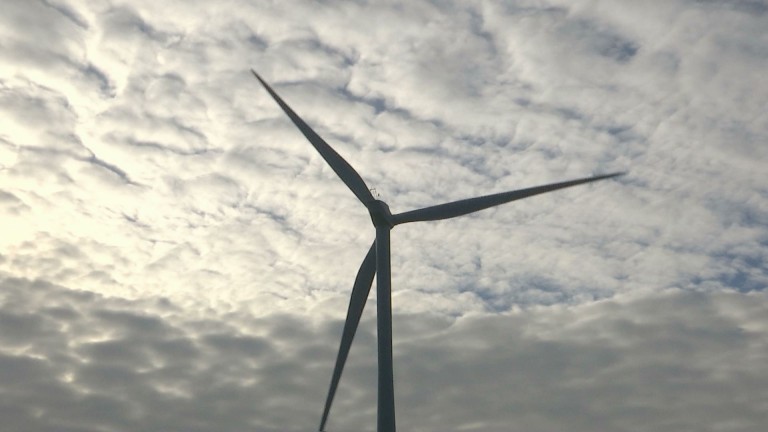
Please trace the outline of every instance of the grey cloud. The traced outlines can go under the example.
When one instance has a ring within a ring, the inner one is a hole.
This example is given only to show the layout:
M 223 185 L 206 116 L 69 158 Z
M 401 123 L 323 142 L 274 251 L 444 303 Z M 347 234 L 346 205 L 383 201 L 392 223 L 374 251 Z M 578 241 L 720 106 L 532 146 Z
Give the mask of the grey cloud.
M 58 90 L 70 98 L 79 98 L 86 95 L 93 96 L 100 93 L 107 96 L 114 95 L 113 84 L 98 66 L 88 61 L 86 54 L 89 34 L 92 29 L 80 8 L 36 0 L 26 2 L 13 0 L 7 4 L 2 25 L 7 30 L 2 36 L 7 49 L 1 54 L 5 63 L 14 66 L 4 78 L 13 77 L 38 82 L 40 76 L 47 76 L 46 85 L 50 90 Z
M 659 430 L 667 428 L 715 431 L 727 425 L 734 431 L 755 431 L 767 420 L 762 409 L 768 351 L 765 294 L 726 292 L 707 294 L 673 289 L 664 293 L 620 296 L 615 299 L 577 306 L 549 306 L 498 314 L 473 314 L 456 319 L 437 314 L 395 314 L 396 383 L 399 425 L 416 430 L 541 430 L 569 428 L 578 432 L 607 428 L 618 431 Z M 225 430 L 290 431 L 313 430 L 329 376 L 341 322 L 312 316 L 278 315 L 254 318 L 244 309 L 226 313 L 185 310 L 165 300 L 128 301 L 75 291 L 55 285 L 4 277 L 2 285 L 0 352 L 0 407 L 16 414 L 5 426 L 9 431 L 83 430 Z M 331 420 L 334 430 L 373 430 L 375 415 L 375 323 L 367 313 L 353 349 Z
M 582 44 L 586 46 L 587 50 L 608 58 L 619 63 L 628 63 L 637 53 L 639 48 L 637 43 L 613 31 L 600 28 L 601 24 L 584 20 L 566 20 L 557 30 L 562 33 L 562 37 L 566 38 L 570 46 L 578 46 Z
M 712 0 L 695 0 L 694 2 L 703 6 L 735 10 L 740 12 L 759 15 L 765 14 L 768 10 L 768 5 L 766 5 L 764 1 L 756 0 L 738 0 L 734 1 Z
M 117 166 L 103 160 L 99 158 L 94 155 L 89 156 L 91 157 L 80 159 L 97 167 L 102 168 L 107 171 L 112 175 L 118 177 L 122 181 L 126 183 L 133 184 L 137 184 L 131 180 L 127 173 Z
M 265 404 L 273 388 L 263 386 L 261 381 L 284 385 L 302 364 L 295 362 L 283 362 L 275 355 L 264 356 L 275 346 L 273 339 L 241 334 L 222 321 L 212 327 L 180 316 L 179 310 L 151 302 L 133 303 L 74 292 L 47 283 L 5 278 L 2 324 L 10 329 L 1 336 L 2 404 L 19 410 L 15 425 L 6 423 L 8 430 L 59 430 L 58 425 L 76 430 L 134 430 L 148 428 L 154 430 L 240 430 L 249 423 L 264 431 L 274 430 L 258 418 L 281 418 L 290 431 L 302 429 L 288 424 L 285 416 L 293 413 L 267 414 Z M 296 382 L 293 393 L 282 391 L 280 398 L 292 394 L 301 401 L 304 385 Z
M 73 21 L 56 9 L 47 6 L 45 2 L 39 1 L 24 2 L 15 0 L 7 3 L 3 17 L 3 28 L 10 29 L 23 28 L 34 37 L 26 38 L 24 34 L 12 32 L 3 36 L 8 45 L 2 54 L 4 61 L 16 65 L 24 65 L 34 67 L 60 67 L 66 64 L 68 57 L 75 57 L 78 49 L 82 42 L 82 28 L 80 24 Z M 43 40 L 47 43 L 38 43 Z
M 13 194 L 5 191 L 0 191 L 0 206 L 2 206 L 4 212 L 8 214 L 19 215 L 32 209 L 23 201 L 17 197 Z
M 659 430 L 667 427 L 718 430 L 718 424 L 732 422 L 737 430 L 753 430 L 766 420 L 757 405 L 745 406 L 741 386 L 751 379 L 758 379 L 760 367 L 723 387 L 722 377 L 756 364 L 752 360 L 766 356 L 764 344 L 753 345 L 752 335 L 740 329 L 741 322 L 754 311 L 765 309 L 764 299 L 746 308 L 736 322 L 723 314 L 734 294 L 710 296 L 678 292 L 625 302 L 603 302 L 583 308 L 543 310 L 505 317 L 471 318 L 459 321 L 450 332 L 407 346 L 420 353 L 408 352 L 414 357 L 425 358 L 425 364 L 407 370 L 399 394 L 409 393 L 403 406 L 413 408 L 413 416 L 428 416 L 431 411 L 442 421 L 455 425 L 476 423 L 476 429 L 534 430 L 572 428 L 576 430 Z M 478 333 L 500 342 L 493 347 L 490 341 L 478 341 Z M 449 403 L 453 410 L 435 409 L 442 403 Z M 412 407 L 417 400 L 425 400 L 425 406 Z M 750 304 L 752 298 L 735 296 Z M 488 420 L 503 411 L 504 416 Z
M 87 28 L 88 26 L 87 20 L 79 14 L 77 10 L 68 6 L 68 5 L 50 1 L 46 0 L 42 0 L 41 3 L 48 7 L 53 9 L 66 17 L 71 21 L 77 25 L 82 28 Z
M 0 92 L 0 99 L 2 103 L 2 111 L 5 118 L 14 125 L 14 129 L 6 132 L 13 144 L 23 149 L 27 147 L 40 150 L 67 152 L 77 154 L 80 146 L 74 131 L 76 116 L 67 100 L 63 95 L 44 86 L 29 82 L 12 82 L 16 85 L 6 85 Z

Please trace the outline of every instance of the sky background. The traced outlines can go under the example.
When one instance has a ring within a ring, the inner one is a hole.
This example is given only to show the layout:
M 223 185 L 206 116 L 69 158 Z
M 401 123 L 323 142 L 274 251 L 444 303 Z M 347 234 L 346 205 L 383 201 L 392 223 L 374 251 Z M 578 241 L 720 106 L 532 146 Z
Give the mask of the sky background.
M 397 212 L 469 197 L 622 170 L 627 176 L 539 196 L 453 220 L 400 226 L 392 232 L 395 383 L 398 428 L 415 431 L 763 431 L 768 423 L 768 59 L 768 3 L 759 0 L 569 1 L 217 1 L 5 0 L 0 18 L 0 412 L 4 431 L 313 431 L 318 425 L 355 273 L 375 235 L 367 212 L 248 72 L 253 67 L 328 141 Z M 376 413 L 375 293 L 373 289 L 331 413 L 329 431 L 374 430 Z

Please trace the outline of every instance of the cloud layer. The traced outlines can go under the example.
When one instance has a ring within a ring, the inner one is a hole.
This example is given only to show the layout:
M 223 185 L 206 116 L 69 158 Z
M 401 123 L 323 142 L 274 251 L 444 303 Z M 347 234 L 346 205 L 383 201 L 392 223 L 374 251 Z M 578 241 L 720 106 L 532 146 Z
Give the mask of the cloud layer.
M 413 430 L 575 430 L 656 431 L 661 430 L 756 431 L 767 421 L 765 392 L 768 358 L 768 303 L 763 293 L 699 294 L 678 290 L 659 295 L 622 297 L 581 306 L 547 307 L 499 315 L 470 315 L 456 321 L 436 314 L 394 315 L 397 406 L 400 425 Z M 259 320 L 246 311 L 191 314 L 166 300 L 125 301 L 39 282 L 4 277 L 0 315 L 0 403 L 6 431 L 118 431 L 141 430 L 194 431 L 309 431 L 316 427 L 341 323 L 295 315 L 277 315 Z M 354 346 L 330 424 L 331 430 L 372 430 L 375 423 L 375 342 L 373 321 L 366 319 Z
M 347 158 L 396 210 L 614 170 L 632 169 L 626 179 L 537 198 L 463 219 L 395 232 L 396 295 L 428 297 L 446 313 L 507 309 L 513 304 L 577 303 L 637 289 L 680 287 L 709 290 L 727 286 L 748 291 L 765 287 L 766 195 L 763 167 L 767 120 L 762 108 L 768 92 L 758 72 L 765 64 L 763 10 L 754 3 L 666 2 L 663 7 L 609 2 L 541 6 L 534 2 L 437 7 L 426 3 L 326 4 L 299 3 L 287 9 L 232 1 L 225 14 L 207 3 L 135 2 L 111 5 L 106 2 L 15 2 L 4 22 L 6 46 L 2 96 L 9 125 L 3 135 L 3 211 L 12 226 L 3 240 L 5 271 L 132 298 L 152 292 L 210 304 L 257 300 L 267 310 L 307 310 L 317 300 L 344 293 L 373 235 L 366 214 L 247 73 L 253 65 Z M 308 303 L 280 301 L 311 296 Z
M 768 9 L 762 1 L 692 1 L 331 2 L 10 0 L 0 15 L 0 269 L 4 276 L 0 323 L 0 408 L 16 430 L 310 430 L 317 420 L 353 278 L 375 234 L 364 210 L 247 71 L 255 67 L 295 109 L 354 166 L 395 212 L 447 201 L 613 171 L 630 170 L 623 178 L 545 195 L 451 221 L 398 227 L 392 234 L 399 420 L 413 430 L 756 430 L 765 420 L 765 288 L 768 284 L 768 175 L 768 84 Z M 372 316 L 366 316 L 331 421 L 338 430 L 369 429 L 375 414 Z

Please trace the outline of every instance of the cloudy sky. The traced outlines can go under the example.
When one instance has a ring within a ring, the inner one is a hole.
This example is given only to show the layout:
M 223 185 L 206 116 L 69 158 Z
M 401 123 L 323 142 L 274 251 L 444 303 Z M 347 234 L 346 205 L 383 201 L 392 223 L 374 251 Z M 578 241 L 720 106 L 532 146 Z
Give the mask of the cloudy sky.
M 455 220 L 399 226 L 392 233 L 395 381 L 398 427 L 414 431 L 763 431 L 768 423 L 768 39 L 768 3 L 761 0 L 282 1 L 230 0 L 9 0 L 0 15 L 0 412 L 3 431 L 311 431 L 317 429 L 354 276 L 375 234 L 367 213 L 248 72 L 254 67 L 347 160 L 396 212 L 463 198 L 627 169 L 628 176 L 524 200 Z M 331 414 L 330 431 L 376 429 L 375 296 L 372 292 Z

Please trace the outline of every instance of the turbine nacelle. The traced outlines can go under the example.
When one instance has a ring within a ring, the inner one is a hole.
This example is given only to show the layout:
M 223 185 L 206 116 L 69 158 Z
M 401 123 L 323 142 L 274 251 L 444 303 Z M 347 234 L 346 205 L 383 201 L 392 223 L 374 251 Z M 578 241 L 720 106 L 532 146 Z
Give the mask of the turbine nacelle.
M 374 226 L 379 227 L 386 227 L 391 228 L 395 225 L 393 216 L 388 206 L 384 201 L 378 200 L 374 200 L 366 205 L 372 220 Z

